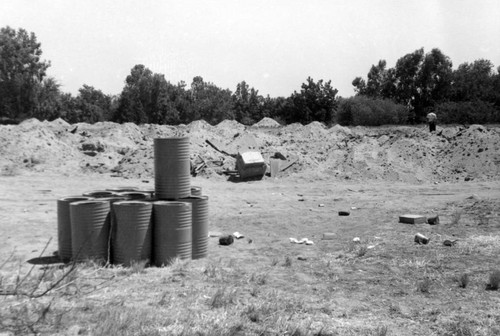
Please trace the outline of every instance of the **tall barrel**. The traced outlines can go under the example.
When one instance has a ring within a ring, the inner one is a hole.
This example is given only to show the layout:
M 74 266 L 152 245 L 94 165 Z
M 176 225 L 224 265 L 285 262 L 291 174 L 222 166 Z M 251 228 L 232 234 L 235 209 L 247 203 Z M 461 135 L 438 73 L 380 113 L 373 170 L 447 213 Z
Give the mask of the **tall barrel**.
M 99 261 L 108 261 L 109 236 L 110 228 L 110 202 L 107 200 L 93 200 L 81 201 L 70 204 L 71 233 L 72 239 L 72 252 L 73 260 L 80 261 L 91 259 Z
M 192 207 L 191 203 L 174 201 L 157 201 L 153 203 L 153 254 L 154 264 L 157 266 L 167 265 L 171 263 L 174 258 L 187 259 L 191 259 L 192 253 Z
M 203 196 L 195 197 L 191 196 L 191 197 L 179 200 L 183 202 L 188 202 L 192 204 L 192 259 L 199 259 L 207 257 L 208 253 L 208 196 Z
M 171 138 L 158 138 L 154 139 L 154 162 L 155 184 L 155 193 L 157 198 L 161 200 L 173 200 L 181 198 L 189 197 L 191 192 L 190 185 L 190 160 L 189 137 L 173 137 Z
M 149 202 L 133 201 L 120 201 L 112 204 L 113 214 L 112 241 L 111 239 L 113 260 L 113 264 L 122 264 L 129 267 L 134 261 L 147 260 L 151 260 L 152 234 L 152 214 L 153 204 Z
M 202 188 L 198 186 L 191 186 L 191 196 L 202 196 Z
M 57 200 L 57 212 L 58 234 L 58 252 L 60 259 L 64 262 L 70 261 L 72 257 L 72 247 L 71 230 L 70 207 L 70 203 L 92 199 L 90 197 L 78 196 L 71 196 L 63 198 Z

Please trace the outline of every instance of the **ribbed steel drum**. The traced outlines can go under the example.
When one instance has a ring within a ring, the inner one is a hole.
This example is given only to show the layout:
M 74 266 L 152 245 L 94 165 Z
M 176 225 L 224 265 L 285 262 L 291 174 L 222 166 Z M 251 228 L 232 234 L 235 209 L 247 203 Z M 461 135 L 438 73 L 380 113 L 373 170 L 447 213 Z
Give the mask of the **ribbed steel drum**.
M 103 198 L 116 196 L 116 193 L 108 190 L 93 190 L 95 191 L 91 191 L 83 193 L 82 195 L 87 197 L 98 198 Z
M 202 196 L 202 188 L 198 186 L 191 186 L 191 196 Z
M 154 139 L 154 156 L 155 190 L 156 199 L 164 200 L 175 200 L 181 198 L 189 197 L 191 193 L 190 182 L 190 146 L 189 137 L 174 137 L 170 138 L 158 138 Z
M 169 265 L 174 258 L 185 259 L 191 259 L 192 253 L 192 207 L 191 203 L 174 201 L 157 201 L 153 203 L 153 258 L 155 266 Z
M 207 257 L 208 253 L 208 214 L 209 210 L 208 201 L 208 196 L 201 196 L 197 197 L 191 196 L 192 197 L 180 199 L 179 201 L 192 203 L 192 259 L 199 259 Z
M 129 191 L 125 192 L 121 192 L 117 194 L 120 196 L 126 197 L 129 200 L 145 200 L 150 198 L 151 196 L 151 194 L 146 192 L 132 191 Z
M 125 266 L 130 266 L 134 261 L 151 260 L 152 242 L 152 214 L 153 204 L 149 202 L 135 201 L 120 201 L 112 204 L 113 218 L 111 248 L 113 259 L 113 264 L 121 264 Z
M 106 191 L 116 192 L 117 193 L 122 192 L 135 191 L 139 188 L 136 187 L 128 186 L 122 186 L 120 187 L 106 188 Z
M 108 261 L 109 236 L 110 230 L 110 203 L 108 200 L 97 199 L 70 203 L 71 234 L 72 238 L 72 256 L 74 261 L 81 261 L 89 259 L 99 261 Z
M 57 212 L 58 234 L 58 254 L 60 258 L 63 262 L 69 262 L 72 258 L 72 247 L 71 230 L 70 207 L 70 203 L 92 199 L 90 197 L 78 196 L 69 196 L 57 200 Z

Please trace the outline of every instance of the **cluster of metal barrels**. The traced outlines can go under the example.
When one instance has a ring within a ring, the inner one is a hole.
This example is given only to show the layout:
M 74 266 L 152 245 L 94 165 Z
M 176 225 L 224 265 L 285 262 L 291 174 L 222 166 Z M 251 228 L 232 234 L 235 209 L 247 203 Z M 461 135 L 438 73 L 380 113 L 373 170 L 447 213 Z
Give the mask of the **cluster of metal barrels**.
M 130 266 L 135 262 L 147 261 L 156 266 L 169 265 L 174 259 L 198 259 L 206 257 L 208 253 L 208 197 L 203 195 L 200 187 L 191 186 L 189 137 L 154 138 L 154 158 L 155 186 L 154 190 L 142 190 L 132 187 L 122 187 L 91 191 L 78 196 L 63 197 L 57 201 L 58 223 L 58 252 L 62 262 L 92 260 L 126 266 Z

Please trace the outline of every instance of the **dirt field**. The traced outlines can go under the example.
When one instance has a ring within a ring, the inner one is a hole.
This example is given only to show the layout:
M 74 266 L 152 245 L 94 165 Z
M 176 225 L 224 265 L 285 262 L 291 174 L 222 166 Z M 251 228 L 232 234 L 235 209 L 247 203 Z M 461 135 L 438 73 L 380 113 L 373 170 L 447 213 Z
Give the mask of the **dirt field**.
M 487 289 L 493 271 L 500 268 L 500 128 L 476 125 L 440 128 L 432 135 L 424 127 L 325 128 L 320 124 L 279 126 L 267 118 L 250 128 L 228 120 L 214 127 L 200 121 L 181 127 L 105 123 L 69 125 L 60 119 L 50 123 L 29 120 L 18 126 L 0 126 L 0 257 L 0 331 L 6 334 L 82 335 L 500 335 L 500 291 Z M 232 233 L 236 231 L 246 236 L 229 246 L 219 246 L 217 236 L 209 239 L 209 258 L 189 262 L 177 261 L 169 267 L 102 267 L 89 263 L 79 265 L 64 278 L 71 266 L 57 263 L 33 266 L 34 260 L 50 260 L 57 249 L 57 199 L 87 191 L 127 185 L 150 189 L 154 187 L 152 142 L 155 137 L 190 135 L 193 164 L 207 163 L 191 181 L 209 196 L 210 232 Z M 292 164 L 275 179 L 266 176 L 260 181 L 232 182 L 221 171 L 234 169 L 234 153 L 248 147 L 262 152 L 266 160 L 278 151 Z M 399 216 L 407 213 L 441 217 L 439 225 L 399 223 Z M 416 232 L 431 238 L 427 246 L 414 243 Z M 314 245 L 290 243 L 290 238 L 309 238 Z M 33 297 L 56 284 L 50 292 L 38 298 Z M 453 246 L 444 246 L 444 240 L 457 241 Z M 350 211 L 350 216 L 339 216 L 338 211 Z

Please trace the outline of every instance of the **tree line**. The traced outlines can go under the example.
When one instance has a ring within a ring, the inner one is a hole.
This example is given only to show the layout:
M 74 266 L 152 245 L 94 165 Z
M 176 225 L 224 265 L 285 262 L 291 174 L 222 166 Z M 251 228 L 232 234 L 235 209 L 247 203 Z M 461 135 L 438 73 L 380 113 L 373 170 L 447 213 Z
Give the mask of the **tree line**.
M 394 68 L 387 68 L 386 61 L 381 60 L 369 70 L 366 80 L 358 76 L 352 83 L 356 93 L 354 97 L 344 98 L 337 96 L 338 91 L 332 86 L 331 81 L 315 80 L 309 77 L 302 83 L 300 91 L 295 91 L 288 97 L 265 97 L 244 81 L 238 82 L 234 91 L 221 88 L 199 76 L 194 77 L 190 85 L 182 81 L 174 84 L 168 81 L 163 74 L 155 73 L 142 64 L 134 65 L 125 80 L 122 92 L 117 95 L 108 95 L 90 85 L 83 85 L 76 96 L 61 92 L 59 82 L 46 74 L 51 62 L 41 60 L 41 46 L 34 33 L 29 33 L 21 28 L 17 30 L 7 26 L 0 30 L 0 121 L 15 123 L 30 117 L 45 120 L 63 119 L 71 123 L 82 122 L 94 123 L 100 121 L 166 124 L 175 125 L 202 119 L 213 125 L 227 119 L 250 125 L 268 116 L 284 124 L 297 122 L 306 124 L 316 120 L 325 124 L 362 125 L 401 124 L 421 121 L 428 111 L 435 111 L 446 122 L 499 122 L 500 98 L 500 74 L 494 72 L 492 63 L 484 60 L 461 64 L 457 70 L 452 70 L 452 61 L 437 48 L 425 55 L 422 48 L 399 59 Z

